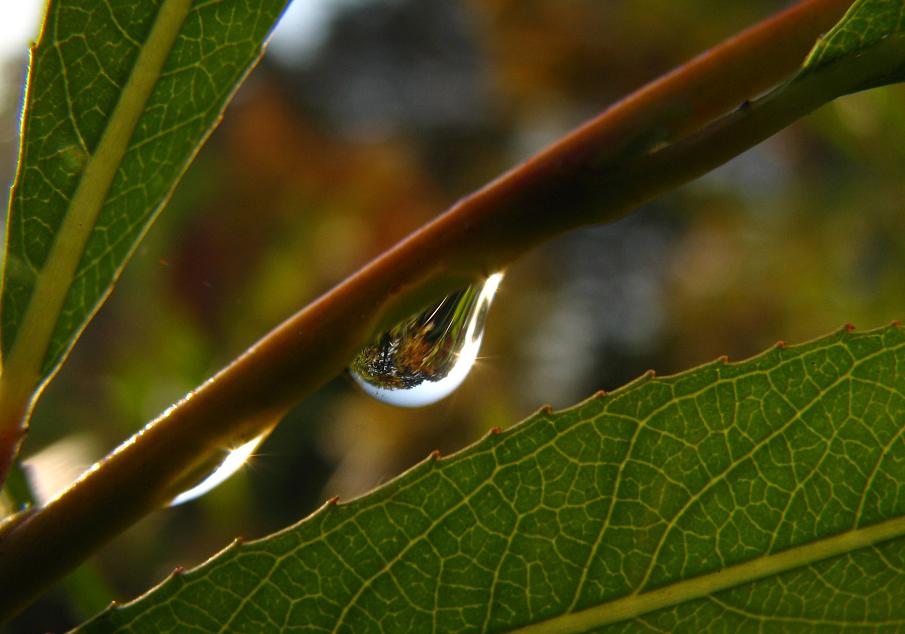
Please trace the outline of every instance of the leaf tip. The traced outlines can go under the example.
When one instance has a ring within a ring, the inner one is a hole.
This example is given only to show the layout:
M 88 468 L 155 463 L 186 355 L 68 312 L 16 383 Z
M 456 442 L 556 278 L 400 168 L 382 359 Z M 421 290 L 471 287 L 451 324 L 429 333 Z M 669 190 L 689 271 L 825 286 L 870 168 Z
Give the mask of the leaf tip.
M 787 345 L 785 341 L 781 340 L 780 340 L 778 341 L 777 341 L 774 347 L 776 349 L 781 350 L 786 349 Z
M 436 449 L 429 454 L 429 458 L 430 460 L 435 462 L 441 459 L 442 457 L 440 450 Z
M 501 434 L 502 432 L 502 428 L 498 426 L 493 426 L 489 431 L 489 436 L 497 436 Z
M 599 389 L 594 394 L 592 398 L 597 399 L 602 399 L 606 398 L 609 394 L 605 391 L 607 390 Z
M 338 496 L 334 496 L 330 498 L 326 502 L 325 506 L 329 508 L 330 507 L 334 507 L 338 505 L 340 501 L 340 497 Z
M 894 319 L 889 325 L 893 328 L 900 328 L 901 326 L 901 321 L 897 319 Z
M 850 333 L 855 331 L 856 327 L 851 323 L 846 323 L 843 327 L 844 331 Z

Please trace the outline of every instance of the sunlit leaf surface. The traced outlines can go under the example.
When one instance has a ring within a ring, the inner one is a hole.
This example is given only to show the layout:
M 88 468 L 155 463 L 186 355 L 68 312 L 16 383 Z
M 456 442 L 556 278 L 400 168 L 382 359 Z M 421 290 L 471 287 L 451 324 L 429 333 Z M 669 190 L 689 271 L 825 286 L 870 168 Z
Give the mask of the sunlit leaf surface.
M 24 138 L 10 211 L 2 304 L 2 351 L 5 359 L 4 380 L 19 382 L 18 391 L 28 391 L 51 373 L 98 306 L 238 84 L 260 54 L 263 40 L 284 6 L 286 0 L 224 0 L 220 1 L 156 0 L 97 1 L 93 0 L 51 0 L 40 40 L 33 53 L 23 130 Z
M 581 631 L 605 627 L 617 631 L 737 631 L 741 628 L 864 630 L 905 626 L 905 485 L 902 477 L 905 460 L 905 331 L 894 326 L 858 335 L 846 330 L 802 346 L 774 348 L 751 360 L 732 364 L 721 360 L 670 378 L 645 377 L 610 395 L 597 396 L 567 411 L 539 414 L 448 459 L 431 458 L 367 496 L 348 503 L 330 504 L 294 527 L 259 541 L 231 547 L 193 572 L 175 575 L 135 603 L 108 611 L 83 628 L 84 632 L 269 631 L 290 627 L 303 631 L 403 632 L 507 631 L 536 625 L 540 631 Z
M 890 37 L 902 37 L 905 33 L 905 0 L 857 0 L 839 23 L 817 43 L 805 63 L 805 71 L 815 70 L 830 63 L 858 54 Z M 901 71 L 897 77 L 887 79 L 888 82 L 902 80 L 903 76 Z

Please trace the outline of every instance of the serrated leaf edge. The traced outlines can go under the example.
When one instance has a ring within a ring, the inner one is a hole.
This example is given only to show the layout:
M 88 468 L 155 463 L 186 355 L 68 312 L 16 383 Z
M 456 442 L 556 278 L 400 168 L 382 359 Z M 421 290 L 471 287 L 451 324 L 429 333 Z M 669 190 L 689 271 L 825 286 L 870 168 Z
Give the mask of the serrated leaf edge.
M 771 555 L 763 556 L 710 573 L 677 582 L 643 593 L 621 597 L 584 610 L 569 613 L 510 631 L 525 634 L 548 632 L 571 633 L 621 621 L 773 575 L 806 566 L 825 559 L 905 535 L 905 515 L 790 548 Z M 494 427 L 476 442 L 445 457 L 433 452 L 410 468 L 365 494 L 344 502 L 335 497 L 328 499 L 319 508 L 294 524 L 261 538 L 249 541 L 239 537 L 197 566 L 187 571 L 179 567 L 166 578 L 135 599 L 124 603 L 113 602 L 91 621 L 101 619 L 115 611 L 125 609 L 169 585 L 182 586 L 192 576 L 203 573 L 221 558 L 295 530 L 304 523 L 314 521 L 329 513 L 351 513 L 373 496 L 381 495 L 404 480 L 417 477 L 423 472 L 442 467 L 441 463 L 457 461 L 493 447 L 512 434 L 523 431 L 526 426 L 548 420 L 553 415 L 577 411 L 595 401 L 622 396 L 652 381 L 671 381 L 705 369 L 720 366 L 739 366 L 778 356 L 795 353 L 798 349 L 816 344 L 881 335 L 891 330 L 902 329 L 897 319 L 886 326 L 857 333 L 853 325 L 846 324 L 835 332 L 803 342 L 789 345 L 782 341 L 760 353 L 737 361 L 731 361 L 725 356 L 680 372 L 657 377 L 652 369 L 611 392 L 599 391 L 575 405 L 555 411 L 549 406 L 542 407 L 532 415 L 504 430 Z

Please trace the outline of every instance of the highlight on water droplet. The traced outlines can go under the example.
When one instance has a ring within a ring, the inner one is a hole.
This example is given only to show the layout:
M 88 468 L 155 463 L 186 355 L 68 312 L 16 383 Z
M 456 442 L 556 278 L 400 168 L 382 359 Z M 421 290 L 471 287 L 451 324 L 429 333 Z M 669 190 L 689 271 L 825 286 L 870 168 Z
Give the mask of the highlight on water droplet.
M 169 506 L 176 506 L 197 498 L 211 491 L 235 474 L 249 459 L 257 448 L 269 434 L 269 430 L 227 452 L 225 457 L 215 465 L 212 471 L 198 483 L 185 490 L 172 499 Z
M 476 361 L 485 330 L 486 320 L 490 305 L 503 277 L 503 273 L 494 273 L 482 283 L 450 295 L 421 313 L 398 324 L 363 349 L 350 364 L 349 373 L 358 385 L 368 394 L 378 400 L 401 407 L 420 407 L 439 401 L 452 393 L 464 380 Z

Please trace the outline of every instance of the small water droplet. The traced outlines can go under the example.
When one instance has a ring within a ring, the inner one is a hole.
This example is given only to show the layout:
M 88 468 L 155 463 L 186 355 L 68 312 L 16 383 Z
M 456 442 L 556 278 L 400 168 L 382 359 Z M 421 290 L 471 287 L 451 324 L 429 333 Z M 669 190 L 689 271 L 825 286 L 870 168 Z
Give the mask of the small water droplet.
M 258 436 L 232 449 L 225 452 L 225 456 L 214 462 L 214 466 L 206 471 L 207 475 L 172 499 L 169 506 L 176 506 L 202 496 L 220 485 L 240 469 L 249 459 L 255 450 L 269 434 L 270 429 Z
M 484 333 L 488 310 L 502 278 L 502 272 L 488 277 L 484 282 L 448 296 L 440 302 L 415 316 L 400 323 L 382 335 L 358 354 L 349 367 L 349 373 L 367 394 L 382 402 L 403 407 L 417 407 L 431 404 L 451 394 L 464 380 L 475 363 Z

